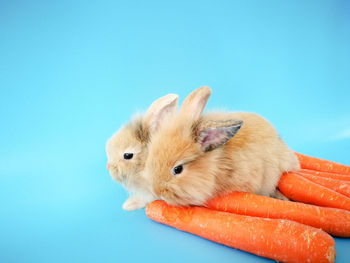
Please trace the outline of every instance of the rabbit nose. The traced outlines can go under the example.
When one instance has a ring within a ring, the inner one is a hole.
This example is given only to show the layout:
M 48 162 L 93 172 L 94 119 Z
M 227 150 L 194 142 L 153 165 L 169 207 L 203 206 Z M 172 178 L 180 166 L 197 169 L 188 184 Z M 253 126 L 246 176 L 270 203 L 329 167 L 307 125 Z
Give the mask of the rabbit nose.
M 155 195 L 159 197 L 161 193 L 162 192 L 161 187 L 157 186 L 153 186 L 153 191 Z
M 107 163 L 107 168 L 106 166 L 107 170 L 112 170 L 110 169 L 117 170 L 118 170 L 118 168 L 115 164 L 109 163 Z
M 118 168 L 117 165 L 111 163 L 107 163 L 107 167 L 106 165 L 107 170 L 111 171 L 118 172 Z

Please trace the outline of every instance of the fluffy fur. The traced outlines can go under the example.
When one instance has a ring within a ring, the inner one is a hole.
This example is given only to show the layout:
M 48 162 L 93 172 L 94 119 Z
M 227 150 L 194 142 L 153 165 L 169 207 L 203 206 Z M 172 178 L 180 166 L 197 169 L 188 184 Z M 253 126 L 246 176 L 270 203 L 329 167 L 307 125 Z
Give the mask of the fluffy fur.
M 139 115 L 133 118 L 129 123 L 125 125 L 108 140 L 106 145 L 107 161 L 107 168 L 114 180 L 122 184 L 131 195 L 123 204 L 124 210 L 135 210 L 143 207 L 149 202 L 155 199 L 144 178 L 141 173 L 143 171 L 148 151 L 147 149 L 150 138 L 150 134 L 156 132 L 162 123 L 176 112 L 178 96 L 174 94 L 169 94 L 155 101 L 144 115 Z M 133 153 L 133 158 L 128 160 L 124 159 L 124 153 Z
M 283 141 L 270 123 L 258 115 L 251 113 L 211 113 L 201 117 L 204 106 L 211 93 L 210 88 L 203 87 L 190 94 L 185 100 L 177 117 L 173 122 L 165 124 L 159 132 L 152 137 L 144 172 L 145 176 L 152 186 L 153 193 L 159 198 L 172 205 L 203 205 L 209 199 L 218 195 L 234 191 L 245 191 L 270 196 L 277 196 L 276 187 L 282 172 L 295 170 L 299 168 L 298 160 L 294 154 Z M 173 168 L 179 165 L 183 165 L 183 171 L 177 175 L 173 173 Z

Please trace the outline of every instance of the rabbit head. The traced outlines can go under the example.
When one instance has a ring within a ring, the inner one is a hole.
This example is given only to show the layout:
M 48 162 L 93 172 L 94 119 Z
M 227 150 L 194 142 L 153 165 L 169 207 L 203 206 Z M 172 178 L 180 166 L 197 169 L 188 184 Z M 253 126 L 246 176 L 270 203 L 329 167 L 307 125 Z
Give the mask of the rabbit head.
M 147 149 L 151 134 L 158 130 L 162 122 L 166 120 L 175 114 L 177 107 L 178 96 L 174 94 L 169 94 L 153 102 L 145 114 L 133 118 L 129 123 L 125 125 L 108 140 L 106 146 L 107 160 L 107 167 L 113 179 L 121 184 L 130 192 L 136 192 L 141 191 L 146 188 L 145 183 L 142 177 L 140 177 L 140 172 L 143 170 L 145 161 L 147 156 Z
M 166 201 L 167 203 L 175 205 L 201 205 L 210 198 L 217 189 L 216 174 L 218 169 L 217 165 L 221 150 L 223 150 L 221 146 L 231 139 L 241 127 L 242 121 L 229 119 L 221 120 L 204 120 L 201 116 L 203 110 L 211 93 L 211 89 L 207 87 L 201 87 L 190 94 L 184 101 L 178 115 L 169 122 L 165 123 L 157 133 L 152 137 L 152 141 L 149 147 L 149 152 L 145 166 L 144 175 L 152 187 L 153 192 L 157 197 Z

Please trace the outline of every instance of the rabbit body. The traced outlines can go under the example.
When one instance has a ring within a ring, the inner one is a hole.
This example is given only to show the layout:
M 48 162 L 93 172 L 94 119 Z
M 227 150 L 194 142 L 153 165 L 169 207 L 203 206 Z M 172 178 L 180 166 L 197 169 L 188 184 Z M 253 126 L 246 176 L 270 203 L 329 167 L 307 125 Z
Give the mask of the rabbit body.
M 235 191 L 245 191 L 268 196 L 274 196 L 276 192 L 276 187 L 283 172 L 299 170 L 299 163 L 295 155 L 280 137 L 275 129 L 267 120 L 256 114 L 239 112 L 240 113 L 229 113 L 223 114 L 214 113 L 204 116 L 202 121 L 226 119 L 237 119 L 243 121 L 243 125 L 234 137 L 223 146 L 218 149 L 222 149 L 212 154 L 217 161 L 217 167 L 216 171 L 221 171 L 215 177 L 217 181 L 215 190 L 219 193 L 225 193 Z

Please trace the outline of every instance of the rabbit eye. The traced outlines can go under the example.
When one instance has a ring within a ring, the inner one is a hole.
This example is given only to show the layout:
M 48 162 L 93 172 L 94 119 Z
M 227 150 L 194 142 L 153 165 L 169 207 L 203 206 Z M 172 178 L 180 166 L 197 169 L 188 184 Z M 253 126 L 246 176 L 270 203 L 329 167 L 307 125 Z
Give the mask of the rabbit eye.
M 173 174 L 175 175 L 179 174 L 183 171 L 183 167 L 184 166 L 180 165 L 173 168 Z
M 124 156 L 123 156 L 125 160 L 128 160 L 133 158 L 133 153 L 124 153 Z

